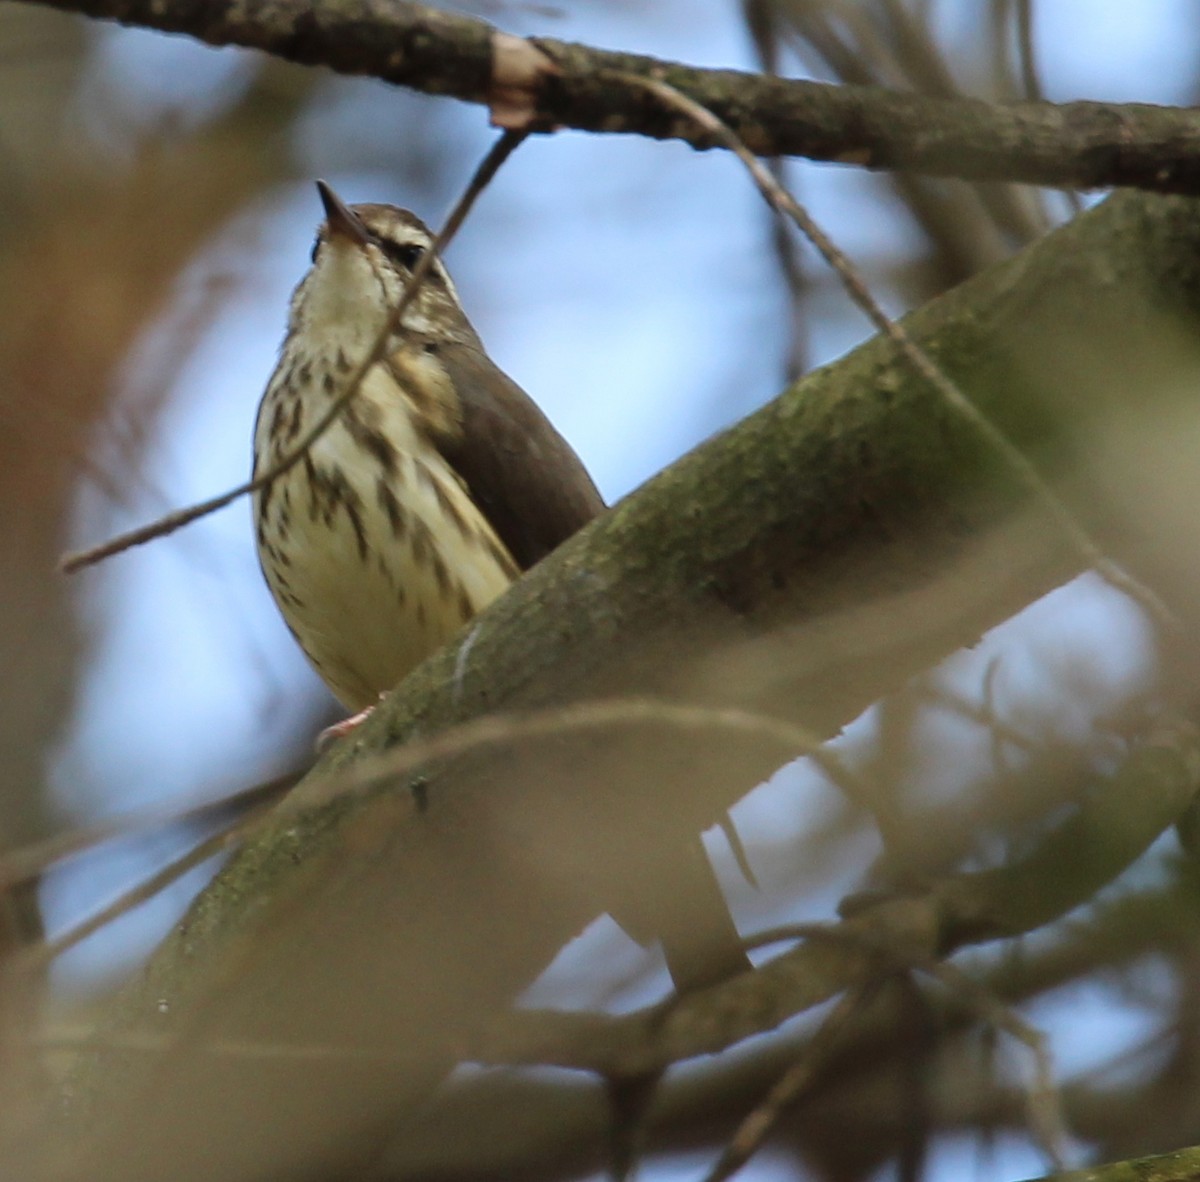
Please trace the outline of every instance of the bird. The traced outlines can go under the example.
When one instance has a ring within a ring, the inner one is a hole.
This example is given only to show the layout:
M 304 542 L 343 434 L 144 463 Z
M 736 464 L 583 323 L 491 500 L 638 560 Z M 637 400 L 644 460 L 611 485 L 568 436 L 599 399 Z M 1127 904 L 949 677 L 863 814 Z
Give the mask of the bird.
M 354 715 L 333 730 L 337 735 L 352 727 L 417 664 L 446 643 L 526 571 L 605 510 L 605 502 L 580 458 L 529 396 L 491 360 L 465 313 L 442 259 L 435 257 L 396 325 L 394 314 L 418 264 L 433 248 L 433 234 L 415 214 L 387 203 L 346 205 L 326 183 L 316 183 L 326 215 L 316 234 L 310 268 L 292 295 L 284 343 L 258 408 L 253 440 L 254 480 L 278 468 L 373 355 L 381 334 L 389 333 L 385 349 L 334 420 L 293 465 L 255 489 L 252 506 L 258 555 L 265 580 L 292 635 L 335 697 Z M 736 931 L 714 878 L 703 888 L 721 901 L 721 936 L 736 943 Z M 739 946 L 725 968 L 747 964 Z
M 290 470 L 254 493 L 253 508 L 259 559 L 266 581 L 294 638 L 337 699 L 353 712 L 370 708 L 414 666 L 445 643 L 519 576 L 602 511 L 605 503 L 580 459 L 527 394 L 492 362 L 465 314 L 444 264 L 437 258 L 389 342 L 384 360 L 371 368 L 343 412 Z M 327 216 L 317 235 L 310 269 L 292 296 L 287 334 L 255 419 L 253 472 L 256 479 L 277 464 L 339 395 L 383 332 L 416 264 L 432 245 L 433 235 L 414 213 L 384 203 L 348 206 L 323 182 L 318 186 Z

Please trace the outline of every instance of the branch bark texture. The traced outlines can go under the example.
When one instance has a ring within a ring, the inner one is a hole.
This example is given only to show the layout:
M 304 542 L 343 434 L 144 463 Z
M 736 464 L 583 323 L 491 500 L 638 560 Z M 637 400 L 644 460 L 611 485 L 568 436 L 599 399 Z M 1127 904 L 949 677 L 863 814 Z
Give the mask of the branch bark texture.
M 756 154 L 790 156 L 979 181 L 1005 181 L 1081 189 L 1125 186 L 1170 193 L 1200 193 L 1200 111 L 1131 104 L 1025 102 L 1005 104 L 932 97 L 862 86 L 838 86 L 729 70 L 701 69 L 673 62 L 540 38 L 532 42 L 556 65 L 556 72 L 542 77 L 528 104 L 540 126 L 678 139 L 702 149 L 718 146 L 714 139 L 613 74 L 626 73 L 663 79 L 717 114 Z M 497 50 L 518 41 L 481 20 L 402 0 L 35 0 L 59 9 L 195 38 L 217 46 L 237 45 L 307 65 L 323 65 L 345 74 L 368 75 L 422 91 L 490 105 L 511 104 L 511 82 L 497 71 Z

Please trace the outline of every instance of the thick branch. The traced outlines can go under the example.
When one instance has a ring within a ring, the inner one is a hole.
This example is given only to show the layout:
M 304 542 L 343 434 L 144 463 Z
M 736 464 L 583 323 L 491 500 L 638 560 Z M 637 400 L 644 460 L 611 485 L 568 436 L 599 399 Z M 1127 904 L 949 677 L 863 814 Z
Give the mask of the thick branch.
M 1083 1170 L 1061 1173 L 1052 1176 L 1054 1182 L 1194 1182 L 1200 1175 L 1200 1147 L 1194 1146 L 1165 1154 L 1094 1166 Z
M 613 78 L 614 71 L 662 78 L 718 114 L 753 151 L 980 181 L 1009 181 L 1068 188 L 1134 187 L 1173 193 L 1200 193 L 1200 112 L 1139 104 L 1045 103 L 994 104 L 708 69 L 539 38 L 536 42 L 559 68 L 532 97 L 542 125 L 680 139 L 702 149 L 717 146 L 714 140 L 654 101 L 642 90 Z M 495 103 L 510 82 L 497 75 L 497 31 L 484 21 L 401 0 L 36 0 L 60 9 L 194 37 L 214 45 L 238 45 L 309 65 L 325 65 L 341 73 L 374 76 L 399 85 L 479 103 Z
M 107 1053 L 91 1066 L 89 1137 L 81 1160 L 110 1162 L 120 1178 L 250 1178 L 329 1161 L 346 1170 L 422 1101 L 484 1025 L 596 914 L 631 902 L 671 900 L 674 849 L 793 753 L 786 741 L 672 730 L 652 714 L 611 734 L 499 740 L 427 766 L 417 791 L 410 774 L 351 794 L 336 792 L 339 776 L 407 741 L 485 713 L 621 694 L 655 695 L 701 708 L 739 707 L 799 721 L 816 734 L 832 734 L 871 702 L 1079 570 L 1077 552 L 1032 507 L 1024 489 L 968 423 L 907 369 L 887 342 L 874 341 L 680 461 L 552 556 L 484 614 L 463 639 L 419 668 L 363 729 L 294 792 L 278 818 L 228 866 L 110 1015 L 113 1032 L 151 1029 L 175 1048 L 152 1064 Z M 1122 512 L 1092 464 L 1102 425 L 1116 411 L 1144 422 L 1190 396 L 1168 325 L 1195 318 L 1200 302 L 1200 207 L 1186 200 L 1126 194 L 907 319 L 908 327 L 1075 507 L 1101 542 L 1125 546 Z M 206 1052 L 216 1035 L 279 1046 L 311 1043 L 313 1031 L 347 1054 L 318 1075 L 287 1061 L 224 1063 Z M 1071 900 L 1011 893 L 1014 922 L 1027 927 Z M 1191 470 L 1191 434 L 1173 431 L 1151 462 L 1170 470 Z M 1012 926 L 967 896 L 964 938 Z M 847 977 L 804 981 L 815 998 Z M 1143 485 L 1135 476 L 1118 489 L 1136 505 Z

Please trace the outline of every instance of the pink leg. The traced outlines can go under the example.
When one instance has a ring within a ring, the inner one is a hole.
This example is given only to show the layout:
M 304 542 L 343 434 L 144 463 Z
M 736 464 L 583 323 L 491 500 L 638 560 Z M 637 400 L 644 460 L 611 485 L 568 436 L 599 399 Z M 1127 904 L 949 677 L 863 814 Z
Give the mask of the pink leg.
M 351 716 L 322 730 L 317 737 L 315 747 L 318 753 L 322 752 L 333 743 L 354 731 L 373 713 L 375 706 L 371 705 Z M 382 693 L 378 696 L 382 700 L 386 695 Z

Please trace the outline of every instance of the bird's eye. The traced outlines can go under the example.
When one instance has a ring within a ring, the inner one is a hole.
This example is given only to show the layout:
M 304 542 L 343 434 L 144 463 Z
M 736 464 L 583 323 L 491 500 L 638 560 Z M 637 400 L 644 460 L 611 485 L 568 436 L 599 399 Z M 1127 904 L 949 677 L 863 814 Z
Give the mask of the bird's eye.
M 314 241 L 310 257 L 311 262 L 315 264 L 319 250 L 322 244 L 322 240 L 319 235 Z
M 418 263 L 425 251 L 424 246 L 414 243 L 405 243 L 383 240 L 381 246 L 390 259 L 405 268 L 411 271 Z

